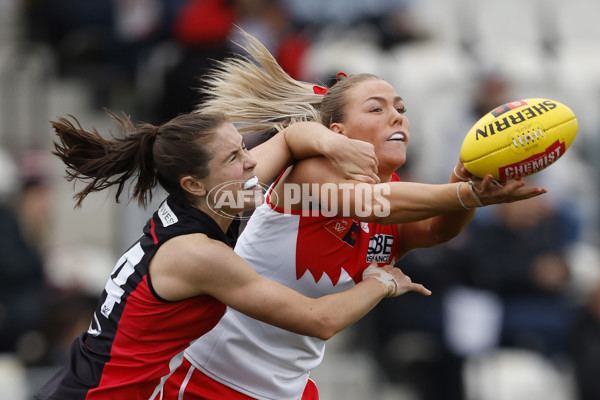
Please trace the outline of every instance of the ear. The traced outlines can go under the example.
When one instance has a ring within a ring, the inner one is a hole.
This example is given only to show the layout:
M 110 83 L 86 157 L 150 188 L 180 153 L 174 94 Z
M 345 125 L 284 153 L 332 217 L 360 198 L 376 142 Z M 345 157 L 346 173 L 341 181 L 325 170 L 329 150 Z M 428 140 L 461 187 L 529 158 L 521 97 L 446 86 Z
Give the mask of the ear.
M 195 196 L 202 197 L 207 195 L 207 191 L 205 187 L 201 181 L 197 179 L 190 176 L 185 176 L 180 180 L 180 184 L 183 189 L 188 192 Z
M 339 123 L 335 122 L 337 123 L 332 123 L 330 126 L 330 130 L 331 130 L 336 133 L 344 134 L 344 128 L 343 124 Z

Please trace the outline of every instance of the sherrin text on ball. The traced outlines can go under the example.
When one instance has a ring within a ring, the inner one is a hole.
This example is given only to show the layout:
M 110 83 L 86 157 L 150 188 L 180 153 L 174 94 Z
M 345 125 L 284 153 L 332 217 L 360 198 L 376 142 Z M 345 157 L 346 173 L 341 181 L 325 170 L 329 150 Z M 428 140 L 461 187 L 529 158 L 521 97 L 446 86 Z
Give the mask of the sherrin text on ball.
M 543 170 L 558 160 L 570 146 L 576 135 L 578 128 L 578 122 L 572 110 L 564 104 L 553 100 L 541 98 L 529 98 L 503 104 L 488 113 L 475 123 L 466 135 L 461 147 L 461 159 L 466 169 L 474 175 L 481 178 L 487 174 L 492 174 L 495 179 L 503 181 L 528 176 Z

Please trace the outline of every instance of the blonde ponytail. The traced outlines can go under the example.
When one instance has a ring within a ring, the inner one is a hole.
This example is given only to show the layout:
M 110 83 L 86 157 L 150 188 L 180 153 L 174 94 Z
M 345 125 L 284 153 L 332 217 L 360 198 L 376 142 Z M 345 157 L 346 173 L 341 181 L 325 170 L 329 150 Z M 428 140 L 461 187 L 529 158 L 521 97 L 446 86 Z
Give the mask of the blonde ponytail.
M 198 107 L 197 111 L 224 113 L 236 126 L 242 135 L 274 128 L 280 130 L 291 123 L 299 121 L 312 121 L 321 122 L 319 109 L 324 96 L 314 93 L 312 84 L 295 80 L 284 71 L 265 47 L 255 38 L 240 28 L 245 44 L 236 43 L 251 57 L 241 56 L 218 62 L 216 67 L 206 77 L 199 91 L 206 96 L 206 101 Z

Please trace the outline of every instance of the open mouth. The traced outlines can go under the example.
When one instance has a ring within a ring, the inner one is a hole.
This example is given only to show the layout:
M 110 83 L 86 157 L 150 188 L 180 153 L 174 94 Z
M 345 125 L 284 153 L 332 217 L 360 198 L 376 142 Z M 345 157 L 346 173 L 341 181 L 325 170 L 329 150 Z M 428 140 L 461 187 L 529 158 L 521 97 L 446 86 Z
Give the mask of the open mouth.
M 398 141 L 405 142 L 406 140 L 406 134 L 402 132 L 397 132 L 393 134 L 386 140 L 389 141 Z
M 243 188 L 245 190 L 249 190 L 255 188 L 258 183 L 258 178 L 257 176 L 253 176 L 253 177 L 249 179 L 244 183 Z

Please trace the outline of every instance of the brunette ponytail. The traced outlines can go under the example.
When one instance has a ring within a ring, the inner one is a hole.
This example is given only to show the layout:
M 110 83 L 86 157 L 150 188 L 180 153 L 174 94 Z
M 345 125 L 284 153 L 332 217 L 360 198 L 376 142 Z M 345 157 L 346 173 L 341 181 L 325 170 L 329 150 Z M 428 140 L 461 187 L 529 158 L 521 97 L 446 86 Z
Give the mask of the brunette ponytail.
M 95 128 L 89 131 L 85 130 L 74 116 L 63 117 L 51 123 L 58 137 L 55 143 L 53 154 L 59 157 L 66 166 L 67 181 L 81 181 L 88 184 L 83 189 L 75 194 L 76 207 L 80 207 L 85 197 L 89 194 L 117 185 L 115 199 L 118 204 L 126 184 L 130 178 L 134 178 L 131 199 L 137 199 L 139 205 L 145 208 L 152 199 L 154 189 L 159 184 L 179 203 L 189 203 L 194 200 L 179 185 L 180 178 L 187 175 L 202 178 L 209 174 L 208 163 L 213 156 L 209 146 L 217 128 L 228 120 L 221 113 L 203 113 L 183 114 L 160 126 L 142 123 L 136 127 L 128 116 L 119 117 L 110 112 L 108 113 L 117 121 L 120 137 L 104 138 Z

